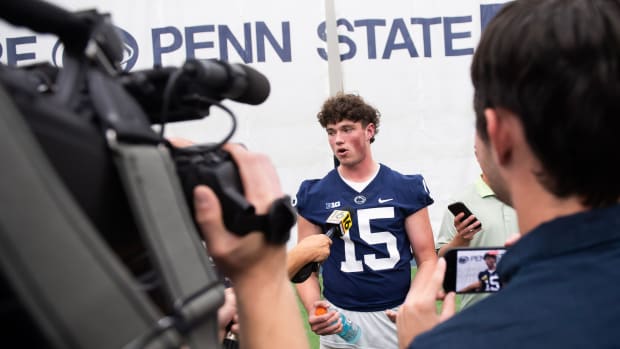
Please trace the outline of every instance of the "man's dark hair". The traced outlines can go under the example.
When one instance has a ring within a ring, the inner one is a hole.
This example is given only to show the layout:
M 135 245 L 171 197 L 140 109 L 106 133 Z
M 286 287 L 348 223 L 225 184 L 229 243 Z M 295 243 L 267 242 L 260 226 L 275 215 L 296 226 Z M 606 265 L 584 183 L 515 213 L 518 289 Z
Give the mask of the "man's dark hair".
M 483 33 L 471 67 L 471 77 L 475 89 L 474 102 L 477 132 L 484 141 L 488 141 L 484 108 L 503 108 L 516 114 L 522 122 L 527 142 L 542 164 L 543 170 L 537 174 L 539 180 L 550 192 L 559 197 L 578 195 L 586 206 L 598 207 L 616 204 L 620 196 L 620 167 L 618 163 L 620 128 L 620 0 L 518 0 L 505 5 L 491 21 Z
M 322 127 L 326 128 L 328 124 L 334 124 L 346 119 L 354 122 L 361 122 L 363 127 L 365 127 L 372 122 L 375 126 L 375 135 L 379 132 L 380 112 L 376 109 L 364 101 L 362 97 L 352 94 L 339 93 L 327 99 L 322 106 L 321 111 L 317 114 L 317 118 Z M 374 135 L 369 142 L 374 142 Z

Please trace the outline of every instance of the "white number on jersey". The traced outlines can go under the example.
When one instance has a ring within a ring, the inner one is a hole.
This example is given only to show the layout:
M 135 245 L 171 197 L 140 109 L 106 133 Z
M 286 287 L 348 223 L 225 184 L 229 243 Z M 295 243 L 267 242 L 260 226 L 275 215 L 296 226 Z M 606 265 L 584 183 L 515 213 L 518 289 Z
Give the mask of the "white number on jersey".
M 400 259 L 400 254 L 397 245 L 397 239 L 390 231 L 376 232 L 371 232 L 370 227 L 370 221 L 374 219 L 379 219 L 394 218 L 394 207 L 376 207 L 378 208 L 360 209 L 356 213 L 360 238 L 370 245 L 382 244 L 386 245 L 389 256 L 384 258 L 377 258 L 375 254 L 367 254 L 363 256 L 363 261 L 371 270 L 384 270 L 394 268 Z M 361 260 L 357 260 L 355 254 L 355 245 L 348 234 L 343 237 L 345 248 L 345 261 L 341 262 L 341 272 L 359 272 L 363 271 L 363 265 Z
M 501 287 L 500 284 L 499 279 L 499 275 L 496 273 L 490 275 L 487 285 L 487 290 L 485 291 L 499 291 Z

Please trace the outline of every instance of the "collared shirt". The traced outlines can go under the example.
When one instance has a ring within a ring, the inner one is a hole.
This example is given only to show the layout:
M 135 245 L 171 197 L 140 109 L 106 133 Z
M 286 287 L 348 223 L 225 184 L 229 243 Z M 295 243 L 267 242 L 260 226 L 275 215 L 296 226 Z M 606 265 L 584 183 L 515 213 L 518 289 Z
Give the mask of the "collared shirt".
M 542 224 L 520 239 L 504 256 L 497 266 L 504 286 L 501 291 L 462 311 L 449 320 L 418 336 L 408 348 L 476 348 L 491 346 L 505 349 L 530 348 L 616 348 L 620 347 L 620 254 L 620 204 L 607 208 L 593 210 L 559 218 Z
M 472 247 L 494 247 L 503 246 L 508 237 L 519 232 L 516 213 L 513 208 L 499 201 L 490 187 L 484 181 L 480 175 L 476 182 L 468 186 L 464 192 L 454 198 L 452 202 L 459 201 L 464 203 L 482 224 L 482 228 L 480 232 L 476 233 L 469 246 Z M 456 232 L 454 225 L 454 216 L 450 211 L 446 209 L 443 217 L 441 226 L 437 236 L 436 249 L 440 248 L 454 239 Z M 462 309 L 484 298 L 488 294 L 466 294 L 462 296 L 461 305 Z

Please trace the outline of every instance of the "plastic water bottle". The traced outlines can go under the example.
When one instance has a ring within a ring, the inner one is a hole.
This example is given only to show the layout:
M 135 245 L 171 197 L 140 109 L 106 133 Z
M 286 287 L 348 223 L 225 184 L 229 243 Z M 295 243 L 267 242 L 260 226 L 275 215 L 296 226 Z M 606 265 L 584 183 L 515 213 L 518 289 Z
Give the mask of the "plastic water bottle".
M 341 312 L 339 312 L 341 320 L 342 326 L 342 330 L 338 334 L 342 339 L 349 343 L 354 344 L 360 339 L 361 335 L 361 328 L 355 323 L 354 323 L 349 319 Z M 322 315 L 327 313 L 328 309 L 324 307 L 320 306 L 315 309 L 315 315 Z M 334 309 L 330 307 L 330 310 L 336 310 Z

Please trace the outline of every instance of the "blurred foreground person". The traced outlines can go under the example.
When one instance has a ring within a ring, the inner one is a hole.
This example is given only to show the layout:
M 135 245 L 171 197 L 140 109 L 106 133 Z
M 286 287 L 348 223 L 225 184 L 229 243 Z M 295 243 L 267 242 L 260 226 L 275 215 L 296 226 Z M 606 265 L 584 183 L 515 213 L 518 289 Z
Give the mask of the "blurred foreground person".
M 516 208 L 522 238 L 503 256 L 497 267 L 504 289 L 443 322 L 454 313 L 454 293 L 446 297 L 442 314 L 436 314 L 435 299 L 441 289 L 446 261 L 440 260 L 434 272 L 422 274 L 426 282 L 415 283 L 397 317 L 400 348 L 479 348 L 486 345 L 502 348 L 617 348 L 620 338 L 616 327 L 620 320 L 618 301 L 620 272 L 620 168 L 617 164 L 620 135 L 620 0 L 518 0 L 506 4 L 486 28 L 473 59 L 471 74 L 475 91 L 474 104 L 476 115 L 476 147 L 481 166 L 498 198 Z
M 220 203 L 213 191 L 206 186 L 197 186 L 194 192 L 195 199 L 196 219 L 205 239 L 209 254 L 214 260 L 218 269 L 232 281 L 236 298 L 236 305 L 239 321 L 239 335 L 241 348 L 308 348 L 309 344 L 305 332 L 293 289 L 288 276 L 286 266 L 286 244 L 275 245 L 266 243 L 263 233 L 252 232 L 242 238 L 230 232 L 224 227 Z M 237 164 L 247 200 L 254 205 L 257 215 L 266 214 L 273 202 L 283 196 L 278 177 L 274 167 L 266 156 L 248 151 L 241 146 L 228 144 L 223 148 L 230 152 Z

